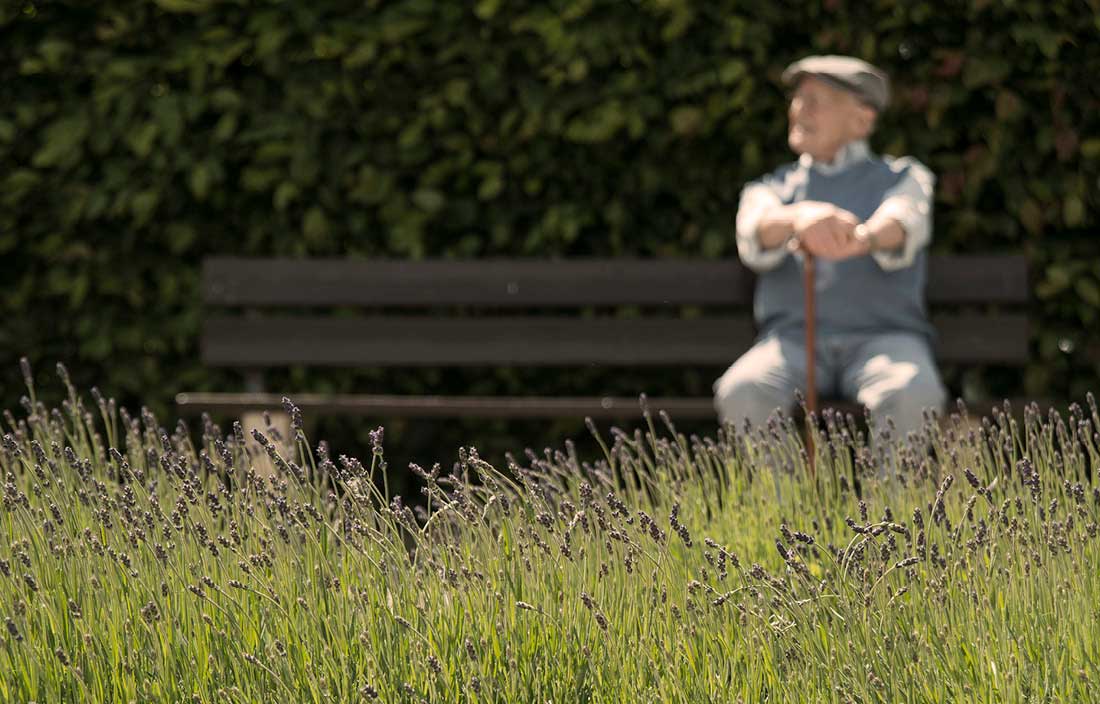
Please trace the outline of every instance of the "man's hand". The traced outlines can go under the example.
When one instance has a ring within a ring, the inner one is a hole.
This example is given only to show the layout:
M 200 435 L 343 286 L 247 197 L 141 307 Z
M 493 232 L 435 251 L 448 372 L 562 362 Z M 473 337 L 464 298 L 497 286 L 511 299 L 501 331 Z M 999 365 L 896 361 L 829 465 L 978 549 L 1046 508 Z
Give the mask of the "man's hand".
M 803 201 L 773 208 L 761 217 L 757 227 L 757 236 L 763 249 L 769 249 L 789 244 L 791 239 L 811 255 L 826 259 L 837 260 L 869 254 L 868 246 L 856 239 L 854 235 L 859 219 L 852 213 L 827 202 L 813 201 Z M 875 230 L 881 244 L 884 240 L 882 230 Z
M 828 203 L 813 201 L 803 201 L 797 205 L 793 225 L 793 232 L 799 243 L 808 253 L 816 257 L 833 260 L 839 260 L 866 254 L 866 246 L 855 239 L 854 232 L 860 221 L 853 213 Z

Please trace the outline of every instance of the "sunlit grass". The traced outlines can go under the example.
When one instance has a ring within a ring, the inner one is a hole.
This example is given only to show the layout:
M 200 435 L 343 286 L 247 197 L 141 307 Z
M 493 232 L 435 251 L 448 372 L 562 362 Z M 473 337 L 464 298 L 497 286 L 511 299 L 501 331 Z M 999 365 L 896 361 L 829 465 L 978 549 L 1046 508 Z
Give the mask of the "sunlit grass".
M 28 370 L 29 395 L 21 418 L 7 414 L 0 463 L 4 479 L 0 551 L 0 701 L 79 702 L 429 701 L 556 702 L 600 701 L 943 702 L 1096 701 L 1100 670 L 1100 572 L 1097 568 L 1098 411 L 1074 406 L 1065 420 L 1028 410 L 1019 424 L 1004 412 L 982 422 L 955 415 L 896 454 L 889 452 L 889 428 L 873 452 L 854 423 L 832 416 L 815 438 L 816 472 L 811 481 L 801 439 L 790 419 L 747 434 L 728 428 L 713 439 L 685 438 L 661 418 L 636 433 L 606 432 L 600 461 L 580 462 L 570 447 L 495 469 L 466 449 L 452 469 L 416 467 L 425 495 L 404 500 L 384 495 L 382 435 L 364 463 L 307 443 L 295 408 L 292 439 L 261 435 L 249 443 L 239 429 L 163 430 L 147 412 L 133 418 L 96 394 L 87 406 L 61 373 L 70 398 L 56 411 L 36 402 Z

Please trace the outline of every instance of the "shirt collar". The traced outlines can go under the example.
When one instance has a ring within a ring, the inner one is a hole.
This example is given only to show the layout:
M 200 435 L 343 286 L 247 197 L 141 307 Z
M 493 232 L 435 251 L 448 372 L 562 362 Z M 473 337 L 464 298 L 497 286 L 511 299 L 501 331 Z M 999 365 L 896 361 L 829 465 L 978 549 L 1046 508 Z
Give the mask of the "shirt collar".
M 855 140 L 845 145 L 840 149 L 832 162 L 823 162 L 816 160 L 808 153 L 802 154 L 799 159 L 800 165 L 806 169 L 813 169 L 824 175 L 830 175 L 838 173 L 857 163 L 867 160 L 870 156 L 870 149 L 866 140 Z

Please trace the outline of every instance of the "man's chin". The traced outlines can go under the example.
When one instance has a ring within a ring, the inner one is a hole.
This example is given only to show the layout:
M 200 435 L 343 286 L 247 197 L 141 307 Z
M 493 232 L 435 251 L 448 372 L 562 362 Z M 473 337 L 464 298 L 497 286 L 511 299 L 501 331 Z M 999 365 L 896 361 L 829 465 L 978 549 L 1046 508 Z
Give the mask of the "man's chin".
M 788 140 L 788 145 L 792 151 L 800 155 L 810 149 L 809 141 L 803 135 L 789 135 Z

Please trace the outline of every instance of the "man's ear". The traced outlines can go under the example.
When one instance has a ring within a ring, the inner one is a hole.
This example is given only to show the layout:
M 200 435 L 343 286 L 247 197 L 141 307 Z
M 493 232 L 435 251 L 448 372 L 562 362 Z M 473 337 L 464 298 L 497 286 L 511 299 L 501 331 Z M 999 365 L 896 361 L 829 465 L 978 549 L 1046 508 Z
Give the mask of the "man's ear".
M 855 108 L 854 115 L 857 138 L 864 139 L 870 136 L 873 132 L 875 128 L 878 115 L 877 111 L 873 108 L 863 103 L 858 103 Z

